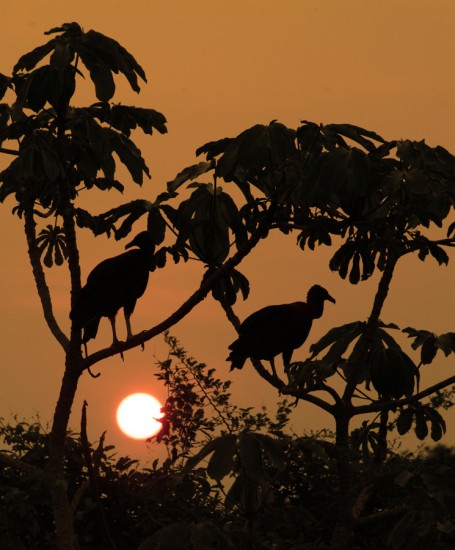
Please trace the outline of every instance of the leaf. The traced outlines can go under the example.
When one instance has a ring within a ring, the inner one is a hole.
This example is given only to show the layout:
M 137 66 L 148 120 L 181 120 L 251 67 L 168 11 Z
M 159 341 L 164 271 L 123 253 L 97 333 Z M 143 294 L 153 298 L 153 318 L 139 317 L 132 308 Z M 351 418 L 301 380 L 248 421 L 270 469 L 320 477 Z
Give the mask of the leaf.
M 283 472 L 286 467 L 286 459 L 285 450 L 288 444 L 281 439 L 267 435 L 258 433 L 255 433 L 254 437 L 258 439 L 263 449 L 265 454 L 269 460 L 272 466 L 276 468 L 278 471 Z
M 381 328 L 377 328 L 375 332 L 375 336 L 380 338 L 387 346 L 387 347 L 396 349 L 398 351 L 402 351 L 400 346 L 396 340 L 387 332 Z M 391 327 L 389 328 L 399 328 L 395 326 Z
M 101 101 L 108 102 L 113 96 L 115 92 L 115 85 L 111 70 L 103 64 L 99 64 L 93 63 L 88 66 L 91 78 L 95 85 L 95 91 L 97 98 Z
M 345 186 L 350 157 L 349 149 L 343 147 L 339 147 L 326 154 L 318 179 L 318 185 L 325 191 L 327 197 L 333 193 L 338 193 L 340 197 L 345 193 Z
M 422 411 L 415 411 L 415 432 L 416 436 L 420 441 L 426 438 L 428 434 L 428 427 L 425 415 Z
M 429 243 L 428 248 L 431 255 L 435 258 L 439 265 L 443 264 L 447 265 L 449 261 L 449 257 L 448 255 L 443 248 L 439 246 L 432 243 Z
M 431 433 L 430 433 L 432 440 L 436 442 L 440 440 L 441 439 L 443 435 L 443 431 L 442 427 L 440 423 L 433 419 L 431 419 Z
M 91 30 L 84 34 L 84 40 L 77 42 L 74 46 L 80 55 L 82 60 L 87 67 L 93 66 L 95 59 L 95 64 L 104 66 L 104 71 L 108 70 L 116 73 L 120 72 L 124 74 L 133 90 L 139 92 L 140 90 L 137 79 L 137 75 L 146 82 L 146 77 L 142 68 L 128 51 L 115 40 L 95 31 Z
M 8 77 L 0 73 L 0 100 L 3 98 L 6 92 L 11 85 L 11 79 Z M 0 108 L 2 110 L 1 114 L 3 118 L 4 113 L 3 108 L 4 110 L 5 105 L 1 105 Z M 2 129 L 3 124 L 3 120 L 0 124 L 0 129 Z
M 239 459 L 242 467 L 248 475 L 258 483 L 263 483 L 266 478 L 267 477 L 263 468 L 261 447 L 258 440 L 252 435 L 246 432 L 242 432 L 239 437 Z
M 225 506 L 226 512 L 230 512 L 235 506 L 239 506 L 240 504 L 244 486 L 245 484 L 245 477 L 241 472 L 236 478 L 230 488 L 226 496 L 225 501 Z
M 13 74 L 15 74 L 22 70 L 29 71 L 35 67 L 43 58 L 53 50 L 56 42 L 55 37 L 45 44 L 36 48 L 24 55 L 20 57 L 13 69 Z
M 208 442 L 195 456 L 189 458 L 186 463 L 184 467 L 184 472 L 188 472 L 192 470 L 196 465 L 210 454 L 215 450 L 218 438 Z
M 446 357 L 451 353 L 455 352 L 455 332 L 449 332 L 436 337 L 436 344 L 438 348 L 442 350 Z
M 237 436 L 233 434 L 228 434 L 217 438 L 214 452 L 210 460 L 207 468 L 207 472 L 210 477 L 218 481 L 220 481 L 233 470 L 233 459 L 237 449 Z
M 429 406 L 425 406 L 425 411 L 431 423 L 431 438 L 435 441 L 439 441 L 442 437 L 446 430 L 446 423 L 444 419 L 440 413 L 436 409 Z
M 131 131 L 139 127 L 146 134 L 152 135 L 154 128 L 163 134 L 167 132 L 166 123 L 166 119 L 163 114 L 155 110 L 131 106 L 119 105 L 102 105 L 100 109 L 99 105 L 95 110 L 95 114 L 99 116 L 101 120 L 108 123 L 128 137 L 130 136 Z
M 216 176 L 222 177 L 226 181 L 251 180 L 263 170 L 270 170 L 282 164 L 296 152 L 294 141 L 294 132 L 279 123 L 273 122 L 268 125 L 258 124 L 246 130 L 230 141 L 224 142 L 225 150 L 218 160 L 215 172 Z M 274 190 L 267 191 L 263 186 L 265 179 L 254 179 L 254 183 L 266 196 Z
M 143 181 L 143 175 L 144 173 L 150 178 L 149 170 L 142 156 L 140 151 L 133 142 L 124 136 L 115 132 L 116 131 L 110 130 L 110 139 L 112 150 L 116 152 L 122 162 L 129 171 L 134 182 L 141 185 Z
M 332 329 L 317 342 L 311 345 L 310 352 L 315 356 L 319 354 L 323 350 L 339 340 L 346 341 L 347 345 L 363 332 L 365 325 L 363 322 L 352 322 Z
M 126 236 L 131 232 L 133 224 L 144 214 L 142 210 L 138 209 L 137 211 L 133 212 L 126 217 L 118 229 L 114 228 L 115 236 L 116 240 L 120 240 Z
M 180 186 L 187 182 L 195 179 L 201 175 L 206 173 L 213 168 L 213 163 L 209 162 L 201 162 L 186 168 L 177 174 L 177 176 L 171 181 L 167 183 L 167 188 L 168 192 L 173 192 L 177 190 Z
M 423 342 L 421 352 L 421 362 L 424 364 L 430 364 L 435 357 L 437 352 L 436 337 L 434 334 L 432 334 Z
M 377 148 L 371 140 L 377 141 L 385 145 L 386 141 L 380 135 L 376 133 L 351 124 L 331 124 L 324 126 L 324 130 L 328 128 L 358 143 L 368 151 L 372 152 Z
M 338 271 L 340 276 L 344 279 L 346 277 L 351 259 L 356 252 L 355 243 L 347 241 L 335 252 L 329 263 L 329 266 L 332 271 Z
M 113 188 L 117 190 L 122 194 L 124 190 L 124 186 L 118 180 L 106 178 L 99 177 L 94 179 L 94 185 L 101 190 L 109 190 Z
M 148 214 L 147 225 L 147 229 L 152 236 L 155 244 L 157 245 L 161 244 L 164 240 L 166 231 L 166 222 L 158 208 L 152 208 Z
M 351 271 L 349 277 L 349 282 L 352 284 L 356 284 L 359 282 L 360 278 L 360 256 L 359 252 L 356 251 L 353 256 L 352 259 L 352 264 Z
M 401 412 L 397 420 L 397 430 L 400 435 L 404 435 L 404 434 L 408 433 L 411 428 L 414 415 L 414 410 L 407 408 Z
M 387 366 L 387 358 L 386 349 L 381 346 L 376 346 L 371 352 L 369 356 L 369 361 L 371 380 L 375 388 L 379 395 L 387 396 L 391 395 L 393 381 L 392 378 L 393 374 L 391 375 Z

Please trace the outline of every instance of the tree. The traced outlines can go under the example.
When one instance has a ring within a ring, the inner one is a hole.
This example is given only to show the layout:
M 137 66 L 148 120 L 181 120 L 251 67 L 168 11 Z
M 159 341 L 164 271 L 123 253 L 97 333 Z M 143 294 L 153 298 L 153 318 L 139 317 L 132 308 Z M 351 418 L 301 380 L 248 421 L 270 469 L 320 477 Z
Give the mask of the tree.
M 69 416 L 80 376 L 101 360 L 143 344 L 173 326 L 210 293 L 236 328 L 240 324 L 233 309 L 239 293 L 247 299 L 250 283 L 236 267 L 273 230 L 296 235 L 299 249 L 313 251 L 322 245 L 335 247 L 329 267 L 353 285 L 370 278 L 377 269 L 381 275 L 369 318 L 334 328 L 312 347 L 309 359 L 292 364 L 287 381 L 269 372 L 259 361 L 252 361 L 256 371 L 280 393 L 321 408 L 335 417 L 336 439 L 333 454 L 338 473 L 338 502 L 330 548 L 347 549 L 358 524 L 382 520 L 379 510 L 366 517 L 362 515 L 371 495 L 367 486 L 355 487 L 355 475 L 372 445 L 377 468 L 385 463 L 389 425 L 394 422 L 402 435 L 414 426 L 418 437 L 439 440 L 446 428 L 435 399 L 455 381 L 455 375 L 426 389 L 419 389 L 419 368 L 431 364 L 440 350 L 447 356 L 455 351 L 455 334 L 434 335 L 431 331 L 407 327 L 403 331 L 422 354 L 417 366 L 394 336 L 400 328 L 379 318 L 398 262 L 408 254 L 416 254 L 423 262 L 432 256 L 440 265 L 449 262 L 447 250 L 455 244 L 455 224 L 451 224 L 439 238 L 430 237 L 429 229 L 443 229 L 455 203 L 455 157 L 443 148 L 406 140 L 387 141 L 373 132 L 348 124 L 319 125 L 305 120 L 295 130 L 273 120 L 269 125 L 258 124 L 236 136 L 207 143 L 195 152 L 206 159 L 181 171 L 154 200 L 134 200 L 96 216 L 77 205 L 81 196 L 91 190 L 124 189 L 116 177 L 116 157 L 127 169 L 133 182 L 140 185 L 150 172 L 130 133 L 137 127 L 147 134 L 166 132 L 166 118 L 158 111 L 112 103 L 115 87 L 113 73 L 125 76 L 134 91 L 139 92 L 138 78 L 145 81 L 145 73 L 131 54 L 116 41 L 94 31 L 84 32 L 76 22 L 50 30 L 51 40 L 19 58 L 11 77 L 0 76 L 0 94 L 13 93 L 14 103 L 0 105 L 0 151 L 15 158 L 0 175 L 0 201 L 14 194 L 16 212 L 23 220 L 30 262 L 47 325 L 65 353 L 65 368 L 49 440 L 49 451 L 44 478 L 50 490 L 58 549 L 78 547 L 65 472 L 65 445 Z M 95 236 L 104 233 L 121 240 L 143 216 L 155 242 L 154 269 L 165 268 L 168 256 L 176 262 L 196 258 L 207 266 L 200 288 L 167 319 L 127 341 L 83 357 L 80 332 L 74 325 L 69 336 L 63 333 L 54 317 L 45 269 L 67 262 L 71 284 L 71 301 L 73 305 L 81 288 L 77 229 L 89 229 Z M 256 499 L 251 514 L 270 492 L 263 464 L 287 459 L 287 442 L 244 432 L 238 436 L 223 434 L 189 460 L 188 469 L 212 454 L 207 473 L 219 481 L 231 471 L 236 475 L 228 506 L 241 506 L 247 492 Z M 87 70 L 95 88 L 97 102 L 87 107 L 73 107 L 72 102 L 82 70 Z M 366 420 L 362 431 L 351 432 L 350 421 L 359 414 L 376 420 Z M 345 380 L 342 393 L 334 389 L 330 379 L 337 374 Z M 230 458 L 221 471 L 214 466 L 226 449 Z M 224 180 L 230 193 L 219 185 Z M 49 218 L 54 222 L 43 227 Z

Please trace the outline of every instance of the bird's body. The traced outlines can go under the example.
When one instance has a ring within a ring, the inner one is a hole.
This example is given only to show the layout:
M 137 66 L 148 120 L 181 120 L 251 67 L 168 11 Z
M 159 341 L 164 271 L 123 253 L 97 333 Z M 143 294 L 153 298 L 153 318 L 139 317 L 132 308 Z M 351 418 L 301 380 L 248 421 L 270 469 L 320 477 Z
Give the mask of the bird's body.
M 123 307 L 126 323 L 128 340 L 132 337 L 130 317 L 135 307 L 137 299 L 143 295 L 147 286 L 154 247 L 151 235 L 147 232 L 141 232 L 124 248 L 137 247 L 117 256 L 105 260 L 96 266 L 88 276 L 86 285 L 82 288 L 70 315 L 76 327 L 84 330 L 82 340 L 84 344 L 96 336 L 101 317 L 108 317 L 111 323 L 113 332 L 113 344 L 118 342 L 115 327 L 115 318 L 118 311 Z
M 227 359 L 232 362 L 231 369 L 241 369 L 248 358 L 269 361 L 275 374 L 274 358 L 281 353 L 285 367 L 289 365 L 294 350 L 302 346 L 309 334 L 313 320 L 322 317 L 324 301 L 328 300 L 334 303 L 336 302 L 323 287 L 316 285 L 309 290 L 306 302 L 297 302 L 286 304 L 268 306 L 259 310 L 246 318 L 239 328 L 239 337 L 229 347 L 231 352 Z

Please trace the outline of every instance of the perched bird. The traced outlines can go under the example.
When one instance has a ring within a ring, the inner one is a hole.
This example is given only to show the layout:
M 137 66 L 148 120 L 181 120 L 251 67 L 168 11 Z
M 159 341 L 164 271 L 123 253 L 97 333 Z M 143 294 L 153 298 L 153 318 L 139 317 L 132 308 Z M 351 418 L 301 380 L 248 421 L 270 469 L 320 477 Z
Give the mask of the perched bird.
M 257 311 L 244 320 L 239 329 L 239 337 L 228 347 L 231 351 L 227 360 L 232 362 L 230 370 L 241 369 L 248 358 L 268 360 L 271 365 L 273 373 L 276 377 L 274 359 L 277 355 L 282 354 L 284 365 L 286 369 L 291 361 L 293 351 L 303 345 L 309 334 L 313 320 L 322 317 L 325 300 L 335 302 L 326 289 L 318 285 L 313 285 L 307 295 L 307 302 L 297 302 L 286 304 L 268 306 Z
M 75 326 L 83 330 L 82 341 L 85 347 L 87 341 L 96 337 L 101 317 L 108 317 L 111 323 L 113 335 L 113 345 L 118 343 L 115 325 L 115 318 L 118 311 L 123 307 L 127 331 L 127 339 L 133 338 L 130 319 L 135 307 L 137 299 L 144 294 L 148 281 L 155 246 L 151 234 L 145 231 L 138 234 L 125 248 L 138 247 L 117 256 L 104 260 L 94 268 L 88 276 L 86 285 L 82 288 L 70 315 Z

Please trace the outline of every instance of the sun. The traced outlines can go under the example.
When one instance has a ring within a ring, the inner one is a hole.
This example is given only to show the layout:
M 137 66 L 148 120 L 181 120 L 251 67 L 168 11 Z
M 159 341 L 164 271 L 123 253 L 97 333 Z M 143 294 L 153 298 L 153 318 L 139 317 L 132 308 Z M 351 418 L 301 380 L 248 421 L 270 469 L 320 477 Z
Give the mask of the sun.
M 123 399 L 118 408 L 116 416 L 118 425 L 123 432 L 128 436 L 135 439 L 145 439 L 158 433 L 162 426 L 158 419 L 163 417 L 161 410 L 161 404 L 156 398 L 149 394 L 145 393 L 136 393 L 130 395 Z

